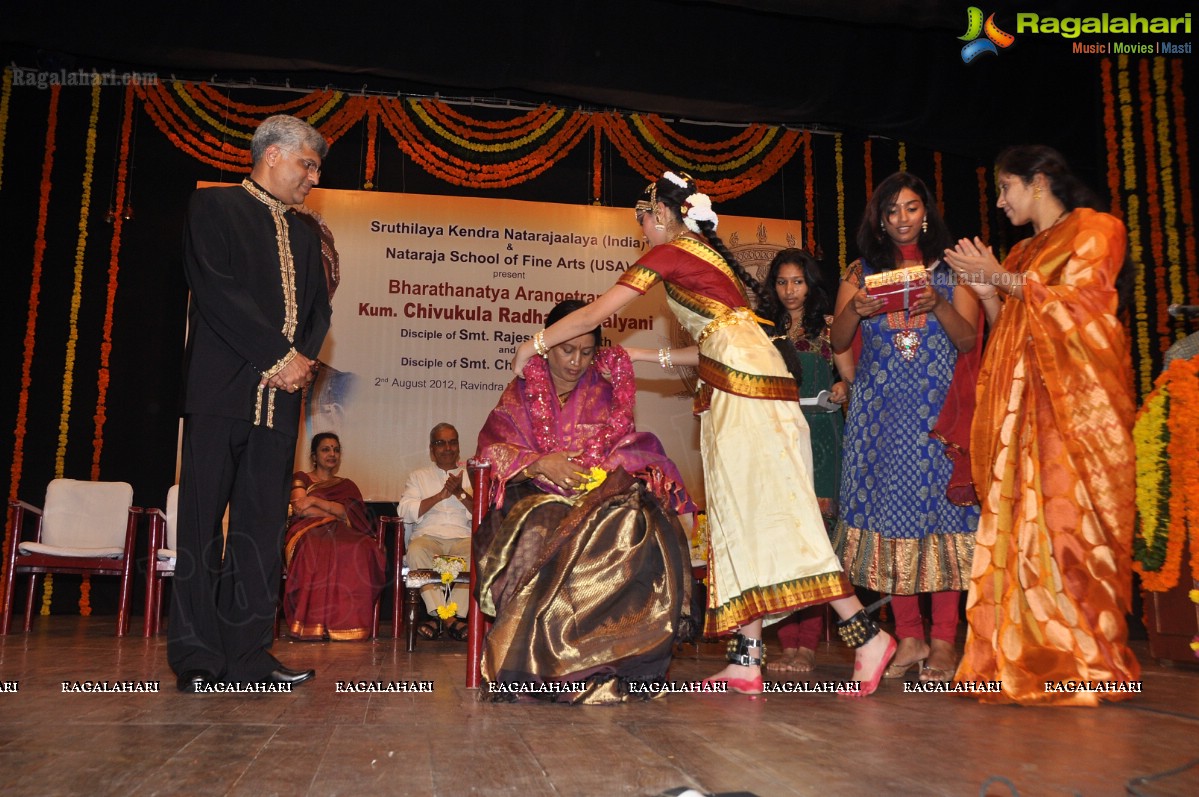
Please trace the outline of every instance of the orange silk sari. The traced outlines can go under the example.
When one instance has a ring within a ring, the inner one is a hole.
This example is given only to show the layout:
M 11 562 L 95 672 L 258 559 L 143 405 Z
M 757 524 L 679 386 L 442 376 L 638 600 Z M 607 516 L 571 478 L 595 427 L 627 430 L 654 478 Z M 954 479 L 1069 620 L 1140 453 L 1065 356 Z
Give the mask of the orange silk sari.
M 1044 232 L 1015 246 L 1003 265 L 1008 271 L 1023 274 L 1023 300 L 1008 299 L 992 333 L 981 371 L 971 440 L 973 474 L 982 507 L 967 603 L 968 633 L 957 681 L 1002 681 L 1002 693 L 981 694 L 983 701 L 1034 704 L 1096 705 L 1099 700 L 1128 697 L 1121 685 L 1139 679 L 1140 666 L 1127 646 L 1126 614 L 1130 605 L 1135 476 L 1131 429 L 1135 408 L 1128 337 L 1115 315 L 1117 299 L 1114 282 L 1123 260 L 1127 236 L 1122 222 L 1110 215 L 1080 208 Z

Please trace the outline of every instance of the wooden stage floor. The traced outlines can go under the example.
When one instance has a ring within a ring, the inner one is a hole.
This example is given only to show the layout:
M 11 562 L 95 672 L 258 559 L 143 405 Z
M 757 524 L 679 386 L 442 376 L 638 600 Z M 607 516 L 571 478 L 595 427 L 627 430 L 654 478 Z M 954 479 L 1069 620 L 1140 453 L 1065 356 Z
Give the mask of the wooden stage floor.
M 771 795 L 1199 795 L 1199 671 L 1152 664 L 1142 642 L 1136 647 L 1145 668 L 1142 694 L 1127 702 L 1090 709 L 984 706 L 958 695 L 905 693 L 901 681 L 885 681 L 878 694 L 865 701 L 846 701 L 829 694 L 781 694 L 752 698 L 734 695 L 674 694 L 649 702 L 607 707 L 480 703 L 464 685 L 465 643 L 421 642 L 413 655 L 392 639 L 359 643 L 277 643 L 276 654 L 288 666 L 318 668 L 318 678 L 286 694 L 179 694 L 165 659 L 165 637 L 114 639 L 113 618 L 39 617 L 33 633 L 0 640 L 0 795 L 26 795 L 659 795 L 689 787 L 704 793 Z M 721 646 L 709 645 L 677 657 L 670 678 L 679 683 L 698 679 L 720 668 Z M 432 692 L 400 694 L 337 693 L 336 681 L 432 681 Z M 159 693 L 64 693 L 63 681 L 159 681 Z M 849 679 L 852 655 L 839 645 L 822 650 L 810 682 Z

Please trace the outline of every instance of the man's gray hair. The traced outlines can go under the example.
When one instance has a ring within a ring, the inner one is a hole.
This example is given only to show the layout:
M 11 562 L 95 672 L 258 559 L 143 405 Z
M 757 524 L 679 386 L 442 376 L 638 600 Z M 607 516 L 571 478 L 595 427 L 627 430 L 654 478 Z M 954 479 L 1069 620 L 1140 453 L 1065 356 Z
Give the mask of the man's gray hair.
M 277 145 L 284 149 L 297 152 L 306 144 L 323 160 L 328 152 L 328 143 L 324 138 L 313 126 L 299 118 L 287 115 L 273 115 L 264 120 L 257 128 L 251 141 L 252 164 L 257 164 L 265 153 L 266 149 L 272 145 Z
M 450 429 L 457 432 L 456 427 L 447 422 L 442 422 L 435 425 L 430 432 L 430 446 L 434 443 L 437 433 L 445 429 Z

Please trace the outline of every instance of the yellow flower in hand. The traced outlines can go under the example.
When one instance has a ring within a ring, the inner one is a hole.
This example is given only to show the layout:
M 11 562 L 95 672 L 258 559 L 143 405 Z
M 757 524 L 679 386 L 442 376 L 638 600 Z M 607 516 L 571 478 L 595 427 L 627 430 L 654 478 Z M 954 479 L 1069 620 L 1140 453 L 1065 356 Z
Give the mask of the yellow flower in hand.
M 1188 592 L 1190 600 L 1194 603 L 1199 604 L 1199 589 L 1193 589 Z
M 579 475 L 584 477 L 588 480 L 577 488 L 581 492 L 589 492 L 595 489 L 603 483 L 607 477 L 607 473 L 604 469 L 597 467 L 592 467 L 588 473 L 580 473 Z

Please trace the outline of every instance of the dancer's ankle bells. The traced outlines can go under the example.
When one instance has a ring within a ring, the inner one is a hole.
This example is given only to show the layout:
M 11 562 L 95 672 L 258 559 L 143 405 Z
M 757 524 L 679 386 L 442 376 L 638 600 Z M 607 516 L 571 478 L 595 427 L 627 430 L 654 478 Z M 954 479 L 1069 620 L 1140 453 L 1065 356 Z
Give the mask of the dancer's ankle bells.
M 878 623 L 871 619 L 863 609 L 852 616 L 837 623 L 837 630 L 844 643 L 853 648 L 861 648 L 871 642 L 878 634 L 882 633 Z M 896 650 L 896 641 L 888 636 L 885 652 L 872 673 L 865 679 L 859 679 L 860 689 L 855 693 L 838 693 L 842 697 L 866 697 L 874 692 Z M 855 672 L 861 669 L 861 663 L 855 655 Z
M 739 633 L 728 642 L 727 658 L 730 663 L 738 666 L 758 668 L 758 674 L 752 678 L 715 677 L 704 680 L 703 684 L 725 683 L 730 691 L 745 694 L 760 694 L 763 690 L 763 682 L 760 672 L 765 656 L 765 647 L 762 640 L 750 638 Z

